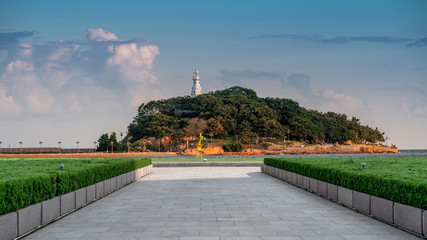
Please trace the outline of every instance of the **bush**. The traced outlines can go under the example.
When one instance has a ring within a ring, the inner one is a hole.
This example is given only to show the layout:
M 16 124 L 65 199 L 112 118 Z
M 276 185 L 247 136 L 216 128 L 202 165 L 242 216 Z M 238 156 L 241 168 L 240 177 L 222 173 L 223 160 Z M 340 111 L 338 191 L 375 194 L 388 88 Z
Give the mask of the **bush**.
M 222 148 L 223 148 L 225 152 L 241 152 L 243 149 L 243 145 L 239 143 L 235 144 L 237 143 L 233 143 L 231 144 L 227 144 L 222 146 Z
M 147 142 L 145 145 L 146 149 L 150 151 L 159 152 L 158 148 L 157 148 L 153 145 L 151 143 Z
M 263 161 L 266 165 L 282 169 L 333 184 L 396 202 L 427 210 L 427 190 L 426 173 L 421 166 L 426 159 L 417 160 L 407 159 L 361 159 L 357 161 L 350 159 L 289 159 L 267 158 Z M 362 161 L 367 162 L 367 168 L 363 171 L 359 165 Z M 419 166 L 412 169 L 411 165 Z M 412 164 L 407 161 L 413 161 Z
M 151 164 L 151 159 L 134 158 L 128 159 L 69 159 L 17 160 L 8 161 L 6 160 L 0 160 L 0 180 L 0 214 L 6 214 L 42 201 L 50 199 L 96 183 L 149 165 Z M 64 163 L 64 170 L 59 170 L 58 163 Z M 16 168 L 16 174 L 10 175 L 14 167 Z M 20 169 L 21 165 L 25 165 L 28 169 Z M 5 177 L 6 173 L 11 176 Z

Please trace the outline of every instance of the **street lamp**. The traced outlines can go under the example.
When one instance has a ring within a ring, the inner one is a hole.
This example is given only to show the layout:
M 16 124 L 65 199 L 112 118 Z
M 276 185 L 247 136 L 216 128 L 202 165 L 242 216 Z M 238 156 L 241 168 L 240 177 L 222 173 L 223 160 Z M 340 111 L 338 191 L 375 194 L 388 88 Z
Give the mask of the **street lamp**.
M 22 143 L 24 142 L 21 141 L 19 142 L 20 146 L 20 153 L 22 156 Z
M 98 142 L 94 141 L 93 144 L 94 142 L 94 153 L 96 153 L 96 143 Z
M 59 155 L 61 152 L 61 141 L 58 141 L 59 148 L 58 149 Z
M 79 141 L 76 141 L 77 147 L 77 153 L 79 153 Z
M 113 149 L 114 143 L 113 141 L 110 142 L 111 146 L 111 153 L 113 153 Z
M 131 143 L 127 142 L 128 153 L 130 152 L 129 148 L 130 150 L 130 144 Z
M 0 140 L 0 155 L 1 153 L 1 146 L 2 142 Z
M 42 148 L 42 143 L 44 142 L 41 141 L 39 142 L 40 146 L 39 151 L 40 149 L 40 155 L 42 153 L 41 146 Z
M 290 141 L 290 129 L 287 130 L 288 138 Z

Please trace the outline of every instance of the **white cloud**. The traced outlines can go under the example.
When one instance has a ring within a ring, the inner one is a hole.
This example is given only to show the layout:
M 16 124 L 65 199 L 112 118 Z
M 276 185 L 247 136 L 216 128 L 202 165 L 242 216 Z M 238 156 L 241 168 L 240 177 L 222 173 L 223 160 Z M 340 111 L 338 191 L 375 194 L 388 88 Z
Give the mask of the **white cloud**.
M 0 64 L 0 114 L 3 118 L 8 117 L 8 113 L 20 113 L 24 116 L 55 114 L 90 114 L 105 109 L 105 104 L 115 109 L 108 108 L 108 112 L 114 111 L 118 112 L 131 109 L 152 98 L 157 91 L 157 78 L 151 74 L 154 61 L 159 53 L 157 45 L 147 45 L 138 40 L 120 41 L 114 33 L 107 32 L 100 28 L 96 29 L 92 28 L 87 30 L 86 35 L 91 44 L 79 43 L 72 41 L 61 41 L 44 45 L 32 45 L 25 43 L 17 44 L 15 48 L 7 49 L 6 57 Z M 101 41 L 111 41 L 107 45 Z
M 20 111 L 21 109 L 21 108 L 15 101 L 13 97 L 8 95 L 6 87 L 2 84 L 0 82 L 0 111 L 7 114 L 16 113 Z
M 7 65 L 7 69 L 9 73 L 18 72 L 24 72 L 22 71 L 31 72 L 34 70 L 34 67 L 32 63 L 24 61 L 18 60 L 14 60 L 16 61 L 12 61 Z
M 113 33 L 104 31 L 102 28 L 89 28 L 88 30 L 87 28 L 86 35 L 87 39 L 93 41 L 117 41 L 119 40 L 117 36 Z
M 147 45 L 139 46 L 135 43 L 131 43 L 129 44 L 117 45 L 114 50 L 114 55 L 106 61 L 108 66 L 113 67 L 117 67 L 119 71 L 131 81 L 145 81 L 148 77 L 153 84 L 156 80 L 150 77 L 151 76 L 150 71 L 153 65 L 154 60 L 159 53 L 158 47 L 153 45 Z

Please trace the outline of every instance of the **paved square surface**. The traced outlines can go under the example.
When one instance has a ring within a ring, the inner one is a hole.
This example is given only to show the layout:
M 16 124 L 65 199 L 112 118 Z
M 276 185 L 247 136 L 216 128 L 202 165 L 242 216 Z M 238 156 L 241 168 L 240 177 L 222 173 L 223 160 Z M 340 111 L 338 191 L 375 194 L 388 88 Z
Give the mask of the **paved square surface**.
M 181 240 L 192 239 L 212 240 L 233 239 L 269 239 L 298 240 L 303 239 L 324 240 L 350 240 L 421 239 L 403 231 L 343 207 L 291 185 L 261 173 L 259 167 L 185 167 L 183 168 L 154 168 L 153 173 L 132 184 L 125 187 L 92 204 L 85 207 L 29 235 L 25 239 L 175 239 Z

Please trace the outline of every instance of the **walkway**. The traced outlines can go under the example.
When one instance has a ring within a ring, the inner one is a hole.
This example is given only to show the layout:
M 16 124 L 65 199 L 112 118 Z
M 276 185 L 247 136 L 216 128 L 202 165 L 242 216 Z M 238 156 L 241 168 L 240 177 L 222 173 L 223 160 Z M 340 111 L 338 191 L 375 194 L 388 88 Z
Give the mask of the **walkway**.
M 261 173 L 259 167 L 186 167 L 182 168 L 154 168 L 152 174 L 99 200 L 28 236 L 24 239 L 124 239 L 129 240 L 144 239 L 176 239 L 180 240 L 191 239 L 212 240 L 233 239 L 269 239 L 292 240 L 308 239 L 347 240 L 364 239 L 362 240 L 421 239 L 403 231 L 355 212 L 298 188 Z

